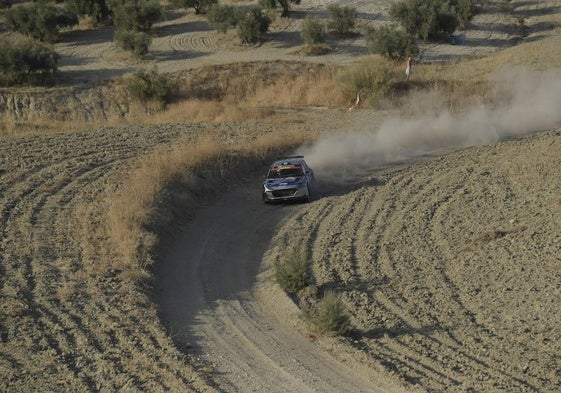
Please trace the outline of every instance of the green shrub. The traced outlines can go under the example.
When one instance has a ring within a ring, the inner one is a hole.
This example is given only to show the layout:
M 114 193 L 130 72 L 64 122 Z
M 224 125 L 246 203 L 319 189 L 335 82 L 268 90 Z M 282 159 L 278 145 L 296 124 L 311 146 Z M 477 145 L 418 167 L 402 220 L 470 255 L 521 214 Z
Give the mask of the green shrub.
M 393 64 L 390 60 L 379 55 L 373 55 L 367 57 L 357 64 L 349 68 L 342 72 L 337 76 L 336 83 L 344 97 L 350 101 L 353 101 L 358 93 L 369 98 L 372 106 L 376 106 L 379 100 L 390 92 L 395 78 Z
M 153 24 L 163 16 L 163 9 L 158 0 L 116 0 L 111 3 L 111 10 L 113 14 L 113 19 L 116 29 L 119 30 L 141 32 L 149 32 Z
M 207 18 L 209 23 L 218 31 L 225 34 L 230 27 L 235 27 L 238 22 L 243 16 L 243 11 L 239 7 L 235 7 L 230 5 L 221 5 L 218 4 L 211 6 L 207 13 Z
M 305 318 L 313 324 L 314 330 L 321 334 L 345 334 L 350 328 L 350 319 L 345 309 L 343 302 L 337 294 L 331 291 L 327 291 L 319 302 L 314 306 L 305 310 L 304 314 Z
M 377 28 L 371 28 L 366 31 L 366 38 L 367 46 L 370 53 L 382 55 L 392 59 L 396 59 L 416 55 L 419 51 L 417 39 L 403 30 L 392 26 L 383 25 Z
M 207 12 L 213 5 L 218 4 L 218 0 L 172 0 L 172 5 L 175 7 L 186 8 L 192 8 L 195 10 L 195 14 L 206 14 Z
M 477 9 L 476 5 L 475 0 L 450 0 L 450 4 L 454 7 L 455 13 L 461 24 L 463 24 L 467 21 L 476 13 Z
M 342 7 L 336 3 L 328 5 L 328 10 L 329 16 L 328 25 L 329 29 L 333 30 L 340 34 L 347 34 L 351 33 L 355 26 L 357 13 L 356 9 L 348 6 Z
M 114 37 L 120 48 L 127 51 L 131 52 L 138 56 L 142 56 L 148 53 L 150 44 L 152 40 L 151 36 L 145 32 L 131 31 L 120 30 L 116 30 Z
M 3 10 L 10 8 L 11 6 L 10 0 L 0 0 L 0 11 Z
M 139 56 L 147 54 L 151 41 L 150 31 L 153 24 L 163 16 L 163 9 L 158 0 L 114 0 L 110 5 L 113 16 L 115 27 L 114 39 L 122 49 L 132 52 Z
M 300 33 L 302 38 L 307 45 L 313 45 L 323 43 L 325 42 L 327 33 L 326 32 L 326 27 L 324 22 L 322 19 L 313 17 L 306 17 L 303 23 L 301 33 Z
M 275 266 L 275 274 L 276 280 L 283 290 L 290 294 L 294 295 L 311 283 L 311 278 L 308 273 L 308 266 L 309 264 L 307 252 L 303 247 L 300 247 L 287 254 L 284 259 L 278 262 Z
M 144 103 L 151 102 L 159 104 L 163 107 L 170 102 L 172 94 L 169 78 L 165 75 L 159 74 L 156 68 L 152 68 L 148 71 L 144 70 L 140 70 L 133 74 L 128 86 L 128 92 L 130 97 Z
M 32 38 L 42 41 L 50 41 L 55 39 L 58 34 L 60 28 L 72 26 L 78 24 L 78 18 L 75 14 L 67 10 L 48 5 L 44 2 L 38 2 L 23 6 L 17 7 L 6 10 L 5 15 L 5 25 L 8 30 L 18 32 Z
M 254 44 L 264 40 L 271 21 L 269 17 L 263 13 L 261 7 L 250 7 L 237 22 L 238 36 L 243 44 Z
M 109 7 L 106 0 L 65 0 L 65 8 L 76 15 L 83 16 L 88 16 L 92 17 L 95 23 L 99 23 L 105 19 L 110 15 Z
M 399 21 L 406 32 L 423 40 L 438 38 L 441 33 L 453 33 L 460 23 L 454 9 L 447 0 L 401 0 L 396 3 L 393 3 L 390 9 L 390 16 L 395 20 Z
M 259 0 L 258 4 L 264 9 L 275 9 L 277 6 L 277 0 Z
M 3 84 L 27 83 L 44 82 L 53 77 L 57 70 L 57 65 L 59 56 L 55 51 L 52 46 L 46 45 L 29 38 L 25 38 L 14 42 L 0 41 L 0 78 Z

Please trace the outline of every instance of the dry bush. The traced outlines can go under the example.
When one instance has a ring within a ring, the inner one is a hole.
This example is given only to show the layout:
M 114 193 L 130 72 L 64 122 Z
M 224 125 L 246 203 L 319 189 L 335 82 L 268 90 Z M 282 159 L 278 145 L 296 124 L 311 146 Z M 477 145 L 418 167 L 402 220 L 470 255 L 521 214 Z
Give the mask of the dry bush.
M 320 334 L 345 334 L 350 328 L 350 318 L 340 297 L 334 291 L 327 291 L 319 302 L 315 305 L 308 308 L 304 309 L 304 318 L 308 320 L 312 325 L 314 331 Z
M 330 50 L 330 46 L 326 44 L 309 44 L 311 45 L 306 45 L 298 52 L 305 55 L 310 56 L 319 56 L 327 54 Z
M 380 100 L 386 96 L 391 90 L 396 77 L 393 64 L 390 60 L 378 55 L 371 55 L 364 58 L 358 63 L 341 71 L 337 78 L 337 87 L 348 102 L 353 102 L 358 94 L 363 94 L 370 102 L 371 106 L 376 106 Z
M 290 294 L 295 295 L 307 286 L 312 282 L 311 277 L 308 273 L 309 261 L 306 249 L 303 247 L 299 247 L 288 253 L 282 260 L 275 264 L 275 277 L 277 282 L 283 290 Z
M 177 123 L 193 121 L 197 122 L 212 121 L 241 121 L 249 119 L 261 119 L 269 117 L 274 114 L 273 110 L 269 108 L 252 107 L 247 105 L 243 106 L 232 104 L 226 104 L 213 100 L 209 101 L 193 100 L 186 100 L 168 106 L 166 110 L 159 112 L 147 117 L 139 118 L 139 122 L 150 124 Z
M 202 100 L 191 99 L 170 104 L 167 109 L 163 111 L 155 113 L 151 116 L 145 119 L 145 122 L 150 124 L 173 123 L 178 123 L 192 121 L 212 121 L 218 118 L 224 113 L 225 105 L 215 100 L 204 101 Z

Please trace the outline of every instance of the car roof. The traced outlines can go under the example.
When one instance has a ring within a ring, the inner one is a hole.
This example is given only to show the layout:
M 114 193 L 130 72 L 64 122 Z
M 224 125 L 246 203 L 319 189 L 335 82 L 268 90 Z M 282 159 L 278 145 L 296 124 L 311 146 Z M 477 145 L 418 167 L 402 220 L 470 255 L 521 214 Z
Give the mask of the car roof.
M 278 159 L 272 164 L 271 163 L 271 167 L 275 167 L 289 165 L 302 165 L 305 163 L 304 158 L 303 156 L 291 156 L 287 157 L 283 157 Z

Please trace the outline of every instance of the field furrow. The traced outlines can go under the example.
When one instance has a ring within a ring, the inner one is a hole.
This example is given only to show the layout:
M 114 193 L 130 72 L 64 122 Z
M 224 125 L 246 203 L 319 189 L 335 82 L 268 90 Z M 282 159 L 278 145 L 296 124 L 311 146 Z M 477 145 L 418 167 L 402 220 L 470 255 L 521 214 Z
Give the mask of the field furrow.
M 2 146 L 0 182 L 2 193 L 0 197 L 1 216 L 0 249 L 0 333 L 2 345 L 0 352 L 0 373 L 4 385 L 0 391 L 36 391 L 38 384 L 62 391 L 89 391 L 129 389 L 166 390 L 184 389 L 194 378 L 184 366 L 184 356 L 175 349 L 157 320 L 154 306 L 132 311 L 127 304 L 150 304 L 146 298 L 123 302 L 117 300 L 136 294 L 119 279 L 118 261 L 115 269 L 100 267 L 101 258 L 112 252 L 103 229 L 107 198 L 121 179 L 125 177 L 133 159 L 191 132 L 189 126 L 161 128 L 156 133 L 151 127 L 63 134 L 52 136 L 33 136 L 4 140 Z
M 559 131 L 530 136 L 524 143 L 514 140 L 483 148 L 465 150 L 434 158 L 425 158 L 370 174 L 370 186 L 339 196 L 327 196 L 315 202 L 281 228 L 280 237 L 286 230 L 294 239 L 314 227 L 312 272 L 319 290 L 336 287 L 352 315 L 354 348 L 374 359 L 382 359 L 387 370 L 413 385 L 418 384 L 431 391 L 555 391 L 561 383 L 557 371 L 560 364 L 554 354 L 560 347 L 550 339 L 559 335 L 555 314 L 550 307 L 559 288 L 553 290 L 559 258 L 549 248 L 554 240 L 547 233 L 555 233 L 551 226 L 559 219 L 558 176 L 554 175 L 561 163 L 551 155 L 560 148 Z M 538 177 L 557 180 L 532 184 L 528 173 L 540 173 Z M 322 220 L 314 223 L 312 211 L 322 210 Z M 561 245 L 553 246 L 559 253 Z

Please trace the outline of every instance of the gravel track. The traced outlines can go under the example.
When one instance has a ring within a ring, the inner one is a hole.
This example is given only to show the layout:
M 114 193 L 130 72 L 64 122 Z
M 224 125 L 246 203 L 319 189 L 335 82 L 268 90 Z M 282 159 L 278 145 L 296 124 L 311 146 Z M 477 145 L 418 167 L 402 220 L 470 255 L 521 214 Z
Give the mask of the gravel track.
M 281 219 L 299 210 L 299 206 L 264 206 L 253 188 L 255 181 L 223 197 L 209 207 L 199 211 L 195 218 L 186 225 L 176 242 L 157 265 L 156 280 L 156 292 L 162 319 L 172 332 L 178 346 L 185 347 L 213 371 L 213 379 L 220 391 L 237 392 L 375 392 L 402 391 L 386 382 L 382 374 L 376 374 L 375 370 L 363 370 L 352 362 L 348 365 L 313 345 L 300 331 L 294 329 L 294 323 L 299 320 L 297 309 L 269 279 L 257 287 L 257 277 L 264 251 Z

